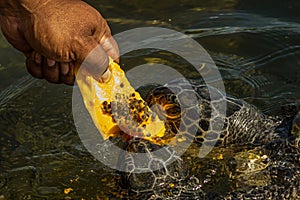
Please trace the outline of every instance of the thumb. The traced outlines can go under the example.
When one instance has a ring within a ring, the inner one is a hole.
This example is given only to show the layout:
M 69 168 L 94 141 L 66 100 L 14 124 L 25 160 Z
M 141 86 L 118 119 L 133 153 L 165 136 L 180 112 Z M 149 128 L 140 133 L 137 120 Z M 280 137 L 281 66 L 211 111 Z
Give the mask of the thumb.
M 108 56 L 105 51 L 101 46 L 99 43 L 97 46 L 90 51 L 81 64 L 80 68 L 85 68 L 85 72 L 86 71 L 91 75 L 95 78 L 94 79 L 98 81 L 106 70 L 107 70 L 109 64 L 109 60 Z
M 109 60 L 108 55 L 107 55 L 105 50 L 103 49 L 101 45 L 98 44 L 88 55 L 84 61 L 83 65 L 87 67 L 87 69 L 96 80 L 100 80 L 100 79 L 103 74 L 107 69 L 109 64 Z

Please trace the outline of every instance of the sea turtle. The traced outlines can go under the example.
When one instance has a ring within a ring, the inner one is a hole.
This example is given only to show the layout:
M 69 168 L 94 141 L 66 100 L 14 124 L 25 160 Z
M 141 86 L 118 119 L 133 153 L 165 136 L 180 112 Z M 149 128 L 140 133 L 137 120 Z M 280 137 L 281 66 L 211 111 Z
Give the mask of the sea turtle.
M 148 95 L 146 100 L 151 108 L 164 120 L 168 131 L 165 137 L 176 137 L 176 141 L 167 145 L 161 145 L 153 144 L 147 140 L 134 138 L 126 143 L 124 147 L 129 154 L 120 154 L 119 161 L 121 168 L 121 186 L 128 191 L 127 199 L 300 199 L 300 160 L 299 137 L 299 121 L 300 114 L 297 115 L 296 109 L 292 109 L 284 119 L 264 115 L 258 109 L 244 101 L 224 95 L 216 89 L 190 80 L 177 80 L 154 88 Z M 186 160 L 189 156 L 179 156 L 178 147 L 189 140 L 193 141 L 194 149 L 208 148 L 212 146 L 224 153 L 212 155 L 224 163 L 223 168 L 229 168 L 228 177 L 234 181 L 246 180 L 240 188 L 231 188 L 225 192 L 205 191 L 204 184 L 216 184 L 217 180 L 213 181 L 214 176 L 208 175 L 210 181 L 201 180 L 199 169 L 196 175 L 189 171 L 196 171 L 201 165 L 201 158 L 198 158 L 199 152 L 191 160 Z M 221 113 L 217 103 L 222 101 L 226 101 L 227 107 L 226 112 Z M 234 148 L 234 154 L 227 160 L 223 157 L 230 148 Z M 142 154 L 142 160 L 137 153 Z M 210 122 L 215 122 L 213 126 Z M 190 133 L 195 131 L 195 135 Z

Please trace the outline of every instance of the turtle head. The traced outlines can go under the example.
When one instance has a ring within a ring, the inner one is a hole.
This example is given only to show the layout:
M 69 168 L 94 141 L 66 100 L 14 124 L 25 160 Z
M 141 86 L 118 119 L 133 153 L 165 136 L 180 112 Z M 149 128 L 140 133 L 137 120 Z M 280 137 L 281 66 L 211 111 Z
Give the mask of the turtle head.
M 174 121 L 180 120 L 181 116 L 181 109 L 176 94 L 173 92 L 168 88 L 163 86 L 159 86 L 150 91 L 148 95 L 147 94 L 146 102 L 148 102 L 148 104 L 151 110 L 157 114 L 161 120 Z

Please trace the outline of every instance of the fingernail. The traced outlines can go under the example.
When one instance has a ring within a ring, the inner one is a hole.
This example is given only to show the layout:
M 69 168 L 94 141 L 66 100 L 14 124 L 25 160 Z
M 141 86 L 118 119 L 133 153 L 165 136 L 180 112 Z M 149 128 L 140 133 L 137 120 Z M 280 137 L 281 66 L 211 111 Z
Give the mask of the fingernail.
M 61 68 L 61 72 L 63 75 L 67 75 L 69 71 L 69 63 L 61 62 L 63 63 L 60 63 Z
M 111 73 L 109 69 L 107 69 L 105 73 L 101 76 L 100 81 L 100 82 L 104 83 L 108 82 L 111 76 Z
M 35 61 L 38 65 L 39 64 L 42 62 L 42 56 L 40 54 L 36 53 L 35 56 Z
M 51 67 L 55 65 L 55 61 L 50 59 L 47 59 L 47 63 L 49 67 Z

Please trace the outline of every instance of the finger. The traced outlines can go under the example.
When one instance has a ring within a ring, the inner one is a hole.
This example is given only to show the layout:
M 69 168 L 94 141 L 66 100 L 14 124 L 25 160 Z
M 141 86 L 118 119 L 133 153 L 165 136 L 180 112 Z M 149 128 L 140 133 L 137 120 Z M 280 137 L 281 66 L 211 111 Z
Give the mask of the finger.
M 107 26 L 106 22 L 101 16 L 99 12 L 94 9 L 91 13 L 87 13 L 87 16 L 83 20 L 84 23 L 80 30 L 77 31 L 79 36 L 72 42 L 72 51 L 75 53 L 76 61 L 82 63 L 81 68 L 83 65 L 97 81 L 99 80 L 102 75 L 106 70 L 108 68 L 109 60 L 108 56 L 106 52 L 100 44 L 99 44 L 104 32 L 102 29 L 103 26 L 105 30 L 105 25 Z
M 103 49 L 104 49 L 108 56 L 112 58 L 115 62 L 119 63 L 119 51 L 118 46 L 116 42 L 112 36 L 111 36 L 107 38 L 102 38 L 102 40 L 100 42 L 101 45 Z
M 61 82 L 68 85 L 74 85 L 75 76 L 74 72 L 75 68 L 75 66 L 74 62 L 70 62 L 65 64 L 69 65 L 68 66 L 68 72 L 66 74 L 62 73 L 62 66 L 61 64 L 63 63 L 60 63 L 60 67 L 61 71 L 60 78 Z
M 52 66 L 48 66 L 48 60 L 50 59 L 43 59 L 42 68 L 42 73 L 44 78 L 49 82 L 56 83 L 60 83 L 59 70 L 59 65 L 56 61 L 55 64 Z M 49 63 L 52 64 L 54 63 Z
M 50 67 L 54 66 L 56 64 L 55 60 L 49 59 L 47 59 L 47 65 Z
M 62 75 L 67 75 L 69 71 L 69 63 L 63 62 L 61 62 L 60 65 L 60 70 Z
M 93 49 L 91 50 L 82 63 L 81 67 L 85 67 L 88 72 L 97 80 L 101 80 L 100 79 L 103 74 L 107 69 L 109 64 L 109 60 L 107 55 L 105 51 L 101 46 L 102 45 L 98 45 Z
M 35 53 L 34 56 L 35 61 L 37 64 L 41 64 L 42 60 L 42 56 L 38 53 Z
M 34 77 L 39 78 L 43 78 L 42 69 L 41 64 L 36 63 L 33 59 L 29 58 L 27 58 L 26 61 L 26 67 L 28 72 Z
M 111 76 L 112 75 L 110 70 L 106 70 L 101 77 L 100 80 L 101 83 L 105 83 L 109 81 Z

